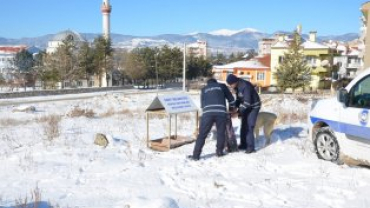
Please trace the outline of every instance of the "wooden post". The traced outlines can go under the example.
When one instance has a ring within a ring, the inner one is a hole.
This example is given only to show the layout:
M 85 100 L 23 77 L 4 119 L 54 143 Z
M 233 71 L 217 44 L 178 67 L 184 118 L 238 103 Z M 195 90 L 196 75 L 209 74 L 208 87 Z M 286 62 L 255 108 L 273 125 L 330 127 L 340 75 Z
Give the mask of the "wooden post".
M 169 146 L 168 148 L 170 151 L 171 147 L 171 114 L 168 114 L 169 118 L 169 126 L 168 130 L 169 136 Z
M 147 131 L 147 146 L 149 149 L 149 114 L 150 113 L 146 112 L 146 117 Z
M 175 114 L 175 139 L 177 139 L 177 114 Z

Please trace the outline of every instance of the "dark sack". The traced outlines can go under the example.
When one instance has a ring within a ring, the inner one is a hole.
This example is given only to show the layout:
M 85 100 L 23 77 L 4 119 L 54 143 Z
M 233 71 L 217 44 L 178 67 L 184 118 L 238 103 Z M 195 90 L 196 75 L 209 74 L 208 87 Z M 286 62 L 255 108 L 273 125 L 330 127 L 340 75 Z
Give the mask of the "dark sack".
M 225 146 L 227 147 L 227 151 L 230 152 L 234 152 L 238 150 L 237 145 L 236 137 L 235 134 L 232 123 L 231 115 L 230 114 L 227 116 L 226 127 L 226 133 Z

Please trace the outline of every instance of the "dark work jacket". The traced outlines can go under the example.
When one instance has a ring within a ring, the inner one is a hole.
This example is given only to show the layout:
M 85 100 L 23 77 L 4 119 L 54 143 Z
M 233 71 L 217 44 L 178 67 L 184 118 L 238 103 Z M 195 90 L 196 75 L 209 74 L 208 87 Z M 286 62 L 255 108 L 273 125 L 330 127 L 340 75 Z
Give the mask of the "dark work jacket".
M 256 108 L 260 108 L 261 106 L 260 98 L 254 86 L 248 81 L 239 78 L 238 83 L 236 87 L 237 99 L 237 103 L 239 103 L 239 111 L 242 115 L 243 114 L 247 111 L 245 110 L 250 110 Z
M 226 99 L 228 100 L 230 109 L 231 108 L 235 108 L 235 100 L 230 91 L 225 84 L 218 83 L 215 79 L 209 79 L 206 86 L 202 88 L 201 93 L 201 106 L 203 113 L 203 115 L 225 115 L 225 117 L 227 112 L 226 103 Z

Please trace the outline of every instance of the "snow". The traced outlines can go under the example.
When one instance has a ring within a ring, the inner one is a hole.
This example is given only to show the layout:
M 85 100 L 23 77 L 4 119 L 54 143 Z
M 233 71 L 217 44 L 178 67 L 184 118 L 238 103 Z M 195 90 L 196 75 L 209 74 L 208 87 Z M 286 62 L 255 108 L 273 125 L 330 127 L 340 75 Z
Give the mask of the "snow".
M 222 29 L 209 32 L 208 34 L 214 35 L 225 36 L 230 36 L 234 35 L 238 33 L 244 32 L 251 33 L 259 32 L 258 30 L 251 28 L 247 28 L 238 30 Z
M 329 47 L 321 44 L 317 42 L 308 41 L 304 41 L 306 42 L 302 43 L 302 47 L 304 47 L 304 49 L 329 49 Z M 286 41 L 280 41 L 276 43 L 271 47 L 274 48 L 288 48 L 289 46 L 288 42 Z
M 217 208 L 272 207 L 276 208 L 305 207 L 325 208 L 370 207 L 370 201 L 368 196 L 370 185 L 369 169 L 335 164 L 318 159 L 313 151 L 312 143 L 307 137 L 307 124 L 289 116 L 285 121 L 281 119 L 273 133 L 271 145 L 264 147 L 264 137 L 259 137 L 256 143 L 258 149 L 256 153 L 248 155 L 242 152 L 232 153 L 218 159 L 214 154 L 216 142 L 211 138 L 207 139 L 200 161 L 192 161 L 185 158 L 192 153 L 194 143 L 165 152 L 156 152 L 146 148 L 146 125 L 144 112 L 156 95 L 155 93 L 131 94 L 112 92 L 78 99 L 67 96 L 52 96 L 42 102 L 36 102 L 36 98 L 29 98 L 29 105 L 35 107 L 36 112 L 12 112 L 13 105 L 0 105 L 0 162 L 2 166 L 0 173 L 0 207 L 14 207 L 19 199 L 30 198 L 30 191 L 38 188 L 41 192 L 42 205 L 49 203 L 55 206 L 66 207 L 77 207 L 184 208 Z M 306 114 L 311 102 L 298 101 L 274 95 L 263 97 L 263 111 L 275 112 L 282 119 L 287 114 Z M 47 123 L 42 120 L 51 115 L 60 115 L 60 135 L 52 140 L 47 138 Z M 194 126 L 193 119 L 179 116 L 179 134 L 192 135 Z M 166 131 L 166 119 L 153 118 L 151 129 L 153 135 L 164 135 Z M 110 142 L 106 149 L 93 144 L 95 133 L 106 133 Z M 87 110 L 92 109 L 95 113 L 94 117 L 73 117 L 67 116 L 76 107 Z M 191 97 L 199 107 L 199 93 L 193 93 Z M 235 129 L 239 124 L 239 119 L 233 119 Z
M 234 62 L 224 65 L 214 66 L 214 69 L 228 69 L 241 68 L 245 68 L 262 69 L 268 69 L 270 68 L 265 66 L 257 60 L 255 59 L 251 59 L 253 60 L 241 61 Z
M 166 45 L 173 46 L 174 44 L 168 41 L 164 40 L 156 40 L 148 38 L 132 38 L 134 39 L 120 42 L 119 41 L 116 45 L 121 48 L 135 48 L 145 46 L 151 47 L 154 46 L 162 46 Z
M 276 43 L 272 46 L 270 47 L 275 48 L 288 48 L 289 46 L 289 44 L 285 41 L 280 41 Z
M 321 44 L 317 42 L 307 41 L 306 41 L 301 45 L 306 49 L 329 49 L 329 47 Z

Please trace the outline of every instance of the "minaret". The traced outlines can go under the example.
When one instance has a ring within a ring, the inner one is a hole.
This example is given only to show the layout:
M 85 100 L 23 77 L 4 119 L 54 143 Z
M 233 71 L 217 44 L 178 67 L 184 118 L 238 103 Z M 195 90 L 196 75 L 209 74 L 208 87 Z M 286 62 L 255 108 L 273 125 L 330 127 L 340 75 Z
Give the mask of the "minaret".
M 103 24 L 103 36 L 107 39 L 111 38 L 110 37 L 110 14 L 112 10 L 112 8 L 109 2 L 109 0 L 103 0 L 103 3 L 101 7 L 102 16 Z M 106 87 L 110 84 L 107 82 L 106 76 L 107 77 L 106 69 L 104 69 L 101 78 L 101 87 Z
M 103 0 L 103 5 L 102 3 L 101 9 L 103 20 L 103 34 L 105 38 L 109 38 L 110 36 L 110 14 L 112 10 L 112 8 L 109 2 L 109 0 Z

